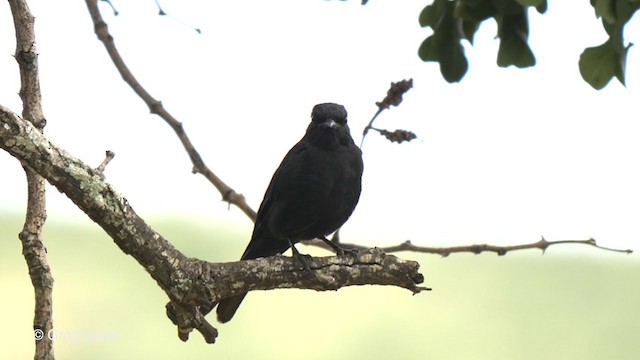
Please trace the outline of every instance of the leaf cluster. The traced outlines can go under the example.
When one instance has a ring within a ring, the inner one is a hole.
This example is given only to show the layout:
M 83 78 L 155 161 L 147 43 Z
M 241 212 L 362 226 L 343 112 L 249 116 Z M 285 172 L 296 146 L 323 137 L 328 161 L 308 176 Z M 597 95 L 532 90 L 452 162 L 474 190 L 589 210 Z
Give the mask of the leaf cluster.
M 625 84 L 625 73 L 627 53 L 632 44 L 625 44 L 624 35 L 624 28 L 625 26 L 640 6 L 640 1 L 636 0 L 591 0 L 591 5 L 594 7 L 597 18 L 601 18 L 603 26 L 609 37 L 602 45 L 586 48 L 580 56 L 579 67 L 583 79 L 596 89 L 601 89 L 608 84 L 613 77 L 616 77 L 620 83 Z
M 498 26 L 498 36 L 500 40 L 497 62 L 500 67 L 515 66 L 521 68 L 535 65 L 536 59 L 528 43 L 529 28 L 528 21 L 528 7 L 535 7 L 539 13 L 544 13 L 547 8 L 546 0 L 434 0 L 432 4 L 426 6 L 422 11 L 419 17 L 421 27 L 430 27 L 434 32 L 425 39 L 419 47 L 418 54 L 423 61 L 435 61 L 439 63 L 442 76 L 449 82 L 459 82 L 464 76 L 468 68 L 468 64 L 461 41 L 466 40 L 473 45 L 474 36 L 483 21 L 494 18 Z
M 547 11 L 547 0 L 433 0 L 430 4 L 424 7 L 419 16 L 420 26 L 431 28 L 432 32 L 422 43 L 418 50 L 419 57 L 426 62 L 438 62 L 442 76 L 447 82 L 459 82 L 465 75 L 469 66 L 462 43 L 463 39 L 472 44 L 474 37 L 480 26 L 484 21 L 492 19 L 496 22 L 498 30 L 497 36 L 500 42 L 496 63 L 501 67 L 515 66 L 521 69 L 536 65 L 536 58 L 528 43 L 529 27 L 529 7 L 542 14 Z M 602 19 L 603 26 L 609 37 L 603 44 L 585 49 L 579 59 L 579 69 L 584 80 L 596 89 L 602 89 L 614 76 L 624 85 L 627 52 L 632 44 L 624 44 L 624 27 L 640 6 L 640 0 L 591 0 L 596 16 Z

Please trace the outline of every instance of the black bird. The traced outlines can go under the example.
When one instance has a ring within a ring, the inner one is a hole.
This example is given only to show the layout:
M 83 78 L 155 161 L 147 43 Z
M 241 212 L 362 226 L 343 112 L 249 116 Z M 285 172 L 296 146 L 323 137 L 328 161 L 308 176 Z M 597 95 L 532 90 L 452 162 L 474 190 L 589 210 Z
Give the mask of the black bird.
M 328 242 L 340 253 L 341 249 L 328 241 L 325 236 L 335 231 L 345 223 L 354 210 L 361 192 L 361 178 L 363 170 L 363 163 L 360 149 L 354 143 L 347 125 L 347 110 L 341 105 L 330 103 L 323 103 L 315 106 L 312 111 L 312 120 L 304 136 L 287 154 L 274 174 L 259 208 L 251 240 L 241 258 L 245 260 L 271 256 L 283 253 L 291 247 L 295 257 L 305 264 L 304 260 L 293 246 L 299 241 L 320 238 Z M 236 296 L 222 299 L 217 308 L 217 319 L 222 323 L 230 321 L 247 293 Z

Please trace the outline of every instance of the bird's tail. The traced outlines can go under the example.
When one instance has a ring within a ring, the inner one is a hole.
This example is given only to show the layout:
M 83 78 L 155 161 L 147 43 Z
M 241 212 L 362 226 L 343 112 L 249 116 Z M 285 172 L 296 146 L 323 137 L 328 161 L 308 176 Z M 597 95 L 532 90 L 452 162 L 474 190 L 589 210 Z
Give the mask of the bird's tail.
M 271 236 L 266 236 L 265 235 L 258 237 L 254 236 L 240 260 L 247 260 L 276 255 L 276 254 L 285 252 L 289 247 L 288 242 Z M 218 304 L 216 310 L 217 318 L 220 323 L 225 323 L 232 319 L 247 293 L 243 293 L 238 295 L 222 299 Z
M 239 295 L 222 299 L 217 306 L 216 312 L 217 314 L 217 318 L 220 323 L 225 323 L 231 320 L 247 293 Z

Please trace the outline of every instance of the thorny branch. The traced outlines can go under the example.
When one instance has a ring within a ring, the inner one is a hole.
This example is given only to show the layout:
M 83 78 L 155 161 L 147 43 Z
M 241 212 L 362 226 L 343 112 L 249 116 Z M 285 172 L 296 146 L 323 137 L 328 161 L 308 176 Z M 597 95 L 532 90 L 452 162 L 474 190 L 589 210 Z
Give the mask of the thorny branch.
M 175 117 L 164 108 L 161 102 L 153 97 L 142 85 L 136 78 L 127 66 L 116 48 L 114 40 L 108 30 L 108 26 L 102 17 L 97 4 L 98 0 L 85 0 L 94 26 L 95 32 L 98 38 L 104 45 L 112 61 L 124 80 L 147 105 L 151 113 L 159 116 L 172 128 L 180 140 L 193 165 L 193 172 L 201 174 L 211 182 L 221 194 L 224 201 L 235 205 L 239 208 L 251 219 L 255 221 L 256 213 L 247 203 L 243 195 L 238 193 L 229 186 L 210 170 L 194 146 L 184 129 L 182 123 L 178 121 Z
M 23 253 L 34 289 L 35 303 L 33 326 L 34 330 L 35 348 L 34 359 L 54 359 L 53 340 L 44 335 L 53 329 L 52 311 L 53 311 L 52 301 L 53 279 L 47 257 L 47 253 L 43 241 L 42 232 L 46 217 L 45 180 L 27 164 L 23 163 L 23 167 L 26 175 L 28 188 L 26 217 L 23 228 L 18 237 L 22 243 Z M 34 25 L 34 18 L 25 0 L 9 0 L 16 36 L 16 45 L 15 58 L 19 66 L 21 85 L 19 93 L 23 104 L 22 116 L 34 126 L 35 131 L 41 133 L 46 123 L 41 106 L 41 96 L 38 69 L 38 54 L 36 48 Z
M 563 240 L 549 241 L 542 237 L 539 241 L 530 243 L 508 246 L 502 246 L 486 244 L 480 244 L 449 247 L 430 247 L 414 245 L 411 241 L 408 240 L 399 244 L 386 247 L 379 248 L 387 253 L 393 253 L 403 251 L 408 251 L 422 253 L 437 254 L 446 257 L 454 253 L 470 252 L 475 254 L 479 254 L 483 252 L 493 252 L 500 256 L 506 255 L 509 252 L 518 250 L 535 249 L 539 249 L 545 252 L 548 247 L 561 244 L 575 244 L 592 246 L 602 250 L 630 254 L 634 251 L 630 249 L 614 249 L 598 245 L 595 239 L 591 238 L 586 240 Z M 303 243 L 320 247 L 330 250 L 332 249 L 320 240 L 311 240 Z M 341 243 L 342 248 L 361 250 L 368 248 L 355 244 Z

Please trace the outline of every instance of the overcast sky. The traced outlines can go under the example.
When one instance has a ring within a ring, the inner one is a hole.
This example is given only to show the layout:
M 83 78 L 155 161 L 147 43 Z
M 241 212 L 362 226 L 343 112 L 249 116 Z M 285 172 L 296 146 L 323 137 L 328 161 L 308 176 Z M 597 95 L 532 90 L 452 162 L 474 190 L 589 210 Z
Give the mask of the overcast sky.
M 498 68 L 495 63 L 498 45 L 495 24 L 490 20 L 479 29 L 474 46 L 464 43 L 471 67 L 460 84 L 447 84 L 440 76 L 437 64 L 421 62 L 416 49 L 429 32 L 418 25 L 418 14 L 427 1 L 372 1 L 364 7 L 357 1 L 162 1 L 163 7 L 173 17 L 159 17 L 153 1 L 114 1 L 121 15 L 114 17 L 105 3 L 100 6 L 123 57 L 141 82 L 184 126 L 209 167 L 257 208 L 268 183 L 284 154 L 305 132 L 312 106 L 323 101 L 345 104 L 356 143 L 391 82 L 413 77 L 414 86 L 400 107 L 384 112 L 377 122 L 378 127 L 411 129 L 419 139 L 404 145 L 390 144 L 374 133 L 367 137 L 364 148 L 365 170 L 361 202 L 342 232 L 345 239 L 373 244 L 395 243 L 409 239 L 424 245 L 483 243 L 511 244 L 534 241 L 543 235 L 550 240 L 596 238 L 603 246 L 635 248 L 640 240 L 640 174 L 638 167 L 640 128 L 638 116 L 639 59 L 633 46 L 629 52 L 626 89 L 615 81 L 598 93 L 580 78 L 577 62 L 582 49 L 602 43 L 607 37 L 588 2 L 551 1 L 547 15 L 531 12 L 530 44 L 537 57 L 537 66 L 526 70 Z M 117 153 L 105 175 L 143 217 L 157 215 L 200 216 L 204 221 L 227 222 L 251 228 L 251 224 L 237 208 L 229 211 L 216 191 L 202 176 L 192 175 L 189 161 L 172 130 L 149 110 L 121 80 L 96 37 L 84 2 L 30 1 L 35 15 L 47 138 L 92 165 L 99 165 L 107 148 Z M 8 3 L 0 4 L 0 85 L 0 103 L 20 113 L 19 78 L 14 58 L 15 43 Z M 23 211 L 26 187 L 19 162 L 0 151 L 0 210 Z M 48 194 L 49 212 L 75 218 L 84 218 L 63 195 L 52 188 Z M 628 41 L 638 42 L 638 22 L 633 20 L 626 34 Z

